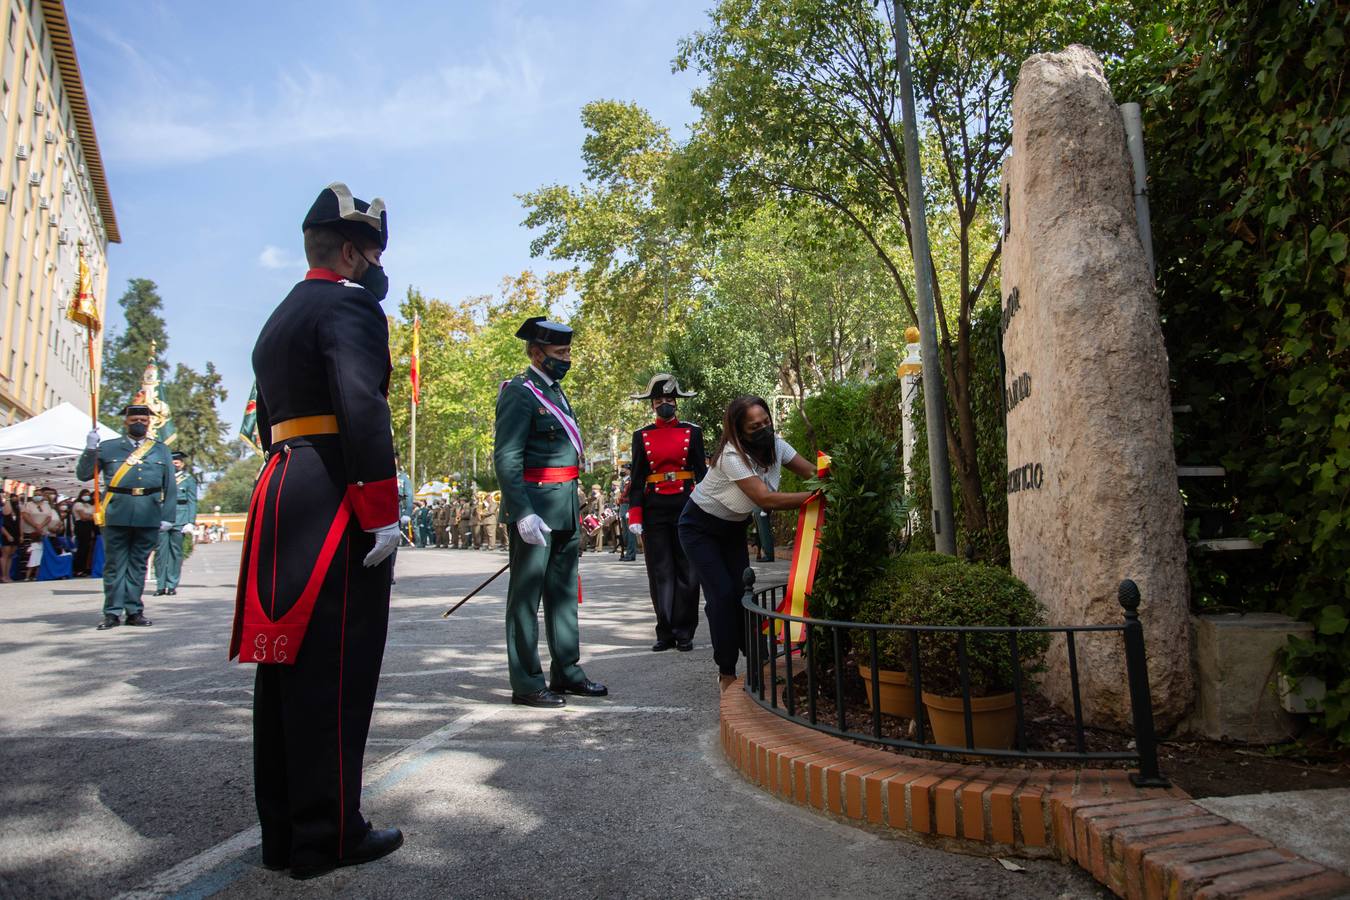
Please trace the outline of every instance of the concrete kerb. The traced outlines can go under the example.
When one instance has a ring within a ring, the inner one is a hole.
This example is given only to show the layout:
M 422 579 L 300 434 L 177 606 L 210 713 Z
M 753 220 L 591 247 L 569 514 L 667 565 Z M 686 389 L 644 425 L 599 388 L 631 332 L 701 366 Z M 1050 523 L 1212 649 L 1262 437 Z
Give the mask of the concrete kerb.
M 753 784 L 771 794 L 856 826 L 888 832 L 945 849 L 979 855 L 1056 856 L 1063 862 L 1076 864 L 1119 896 L 1130 898 L 1252 898 L 1260 896 L 1303 898 L 1350 896 L 1350 877 L 1283 849 L 1197 804 L 1180 789 L 1137 789 L 1120 770 L 1085 769 L 1030 772 L 993 766 L 943 763 L 877 750 L 817 732 L 760 708 L 737 683 L 721 695 L 721 738 L 726 758 Z

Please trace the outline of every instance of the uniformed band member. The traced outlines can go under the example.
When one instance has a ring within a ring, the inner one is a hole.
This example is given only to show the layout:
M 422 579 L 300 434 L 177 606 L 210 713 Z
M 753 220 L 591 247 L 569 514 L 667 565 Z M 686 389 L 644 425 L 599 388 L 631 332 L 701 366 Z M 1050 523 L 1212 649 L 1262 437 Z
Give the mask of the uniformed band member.
M 506 617 L 506 638 L 513 703 L 546 708 L 565 707 L 563 692 L 586 696 L 607 696 L 607 687 L 589 680 L 579 665 L 578 582 L 580 525 L 577 492 L 582 443 L 575 417 L 559 383 L 570 367 L 572 329 L 539 316 L 528 318 L 515 335 L 525 341 L 531 366 L 502 386 L 496 405 L 494 461 L 502 495 L 499 519 L 508 526 L 510 573 Z M 542 599 L 551 661 L 550 678 L 546 683 L 538 653 L 538 613 Z
M 258 431 L 267 460 L 255 486 L 245 537 L 229 657 L 258 663 L 254 697 L 254 772 L 264 865 L 302 879 L 376 859 L 397 849 L 404 840 L 399 829 L 373 829 L 360 812 L 362 763 L 387 632 L 392 564 L 389 558 L 398 543 L 400 510 L 387 395 L 390 370 L 386 318 L 380 306 L 389 286 L 380 262 L 388 237 L 384 202 L 356 200 L 345 185 L 335 182 L 321 192 L 303 222 L 305 253 L 311 268 L 269 317 L 254 347 Z
M 678 420 L 677 399 L 695 396 L 680 389 L 676 378 L 664 372 L 653 376 L 644 392 L 630 395 L 633 400 L 649 401 L 656 420 L 633 434 L 628 519 L 630 532 L 643 537 L 645 562 L 656 621 L 656 642 L 651 649 L 690 651 L 699 616 L 699 587 L 677 535 L 677 520 L 696 482 L 701 481 L 707 470 L 702 430 L 698 425 Z
M 183 536 L 185 527 L 195 522 L 198 502 L 197 482 L 186 464 L 186 455 L 180 451 L 173 451 L 172 456 L 177 494 L 173 527 L 160 533 L 158 546 L 155 552 L 157 589 L 155 595 L 174 595 L 180 581 L 184 550 Z
M 76 477 L 82 481 L 94 480 L 100 472 L 105 482 L 102 491 L 105 564 L 103 574 L 104 593 L 103 618 L 98 631 L 118 626 L 125 610 L 127 626 L 148 626 L 153 623 L 145 617 L 142 599 L 149 556 L 158 541 L 160 532 L 173 528 L 177 498 L 177 487 L 169 449 L 160 441 L 147 437 L 152 411 L 146 405 L 129 405 L 123 409 L 125 433 L 120 437 L 101 442 L 97 429 L 88 432 L 87 447 L 77 462 Z

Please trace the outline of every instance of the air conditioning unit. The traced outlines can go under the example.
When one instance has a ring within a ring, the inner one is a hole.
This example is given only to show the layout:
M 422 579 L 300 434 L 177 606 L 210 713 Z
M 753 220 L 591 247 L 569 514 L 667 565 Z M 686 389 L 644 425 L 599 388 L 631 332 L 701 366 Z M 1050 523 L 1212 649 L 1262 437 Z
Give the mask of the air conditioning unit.
M 77 166 L 77 173 L 80 177 L 85 175 L 85 165 L 81 164 Z
M 32 186 L 40 186 L 41 182 L 41 174 L 37 171 L 32 171 L 29 176 L 29 184 Z
M 36 100 L 34 104 L 34 112 L 38 115 L 44 115 L 46 112 L 46 107 L 44 102 L 40 100 Z
M 0 189 L 0 204 L 6 204 L 8 201 L 8 191 L 6 190 Z
M 56 227 L 58 223 L 58 217 L 56 213 L 50 213 L 48 219 L 48 223 L 50 227 Z
M 27 145 L 21 144 L 16 147 L 16 158 L 20 160 L 27 159 L 29 154 Z
M 63 185 L 63 194 L 69 195 L 73 193 L 73 184 L 70 180 L 66 180 Z
M 69 229 L 62 229 L 59 234 L 58 239 L 58 243 L 64 245 L 70 242 Z
M 44 133 L 44 139 L 47 144 L 54 144 L 57 140 L 57 135 L 55 131 L 51 129 L 47 129 Z
M 39 203 L 39 208 L 43 210 L 48 210 L 50 207 L 50 200 L 45 196 L 40 198 Z

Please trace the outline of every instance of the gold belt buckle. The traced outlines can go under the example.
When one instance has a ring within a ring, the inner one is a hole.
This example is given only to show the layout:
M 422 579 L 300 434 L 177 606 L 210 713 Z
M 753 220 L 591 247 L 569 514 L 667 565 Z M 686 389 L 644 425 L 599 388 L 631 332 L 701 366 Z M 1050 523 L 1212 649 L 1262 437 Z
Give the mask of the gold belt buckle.
M 136 487 L 131 489 L 131 496 L 143 496 L 145 492 L 145 489 L 140 487 Z
M 676 474 L 673 470 L 669 472 L 663 473 L 664 477 L 664 481 L 668 482 L 672 482 L 676 480 Z

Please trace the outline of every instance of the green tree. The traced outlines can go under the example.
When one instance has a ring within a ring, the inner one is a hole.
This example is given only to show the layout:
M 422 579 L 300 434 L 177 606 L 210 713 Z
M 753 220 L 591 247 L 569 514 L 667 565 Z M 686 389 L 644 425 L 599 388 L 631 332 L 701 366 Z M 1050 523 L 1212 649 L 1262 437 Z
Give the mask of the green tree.
M 208 470 L 219 470 L 229 463 L 232 457 L 228 441 L 230 428 L 220 420 L 218 405 L 226 401 L 228 394 L 213 363 L 207 361 L 204 373 L 199 373 L 190 367 L 181 363 L 176 366 L 173 378 L 165 383 L 162 392 L 172 411 L 172 420 L 177 430 L 173 448 L 186 454 L 193 464 Z
M 153 361 L 162 370 L 167 367 L 168 334 L 162 314 L 163 302 L 154 281 L 142 278 L 129 279 L 127 290 L 119 299 L 125 321 L 124 329 L 108 335 L 104 348 L 100 402 L 102 418 L 110 427 L 121 430 L 121 417 L 117 414 L 129 402 L 140 387 L 144 370 Z
M 261 469 L 262 459 L 254 454 L 250 453 L 228 465 L 220 477 L 208 485 L 199 506 L 202 513 L 211 513 L 218 504 L 222 513 L 247 513 L 254 484 Z
M 702 113 L 692 140 L 674 167 L 681 221 L 715 223 L 773 197 L 810 197 L 857 231 L 875 251 L 911 320 L 916 319 L 908 254 L 909 211 L 899 113 L 891 5 L 829 0 L 723 0 L 711 13 L 711 27 L 683 42 L 676 67 L 695 70 L 708 80 L 693 96 Z M 987 504 L 981 482 L 968 341 L 972 313 L 981 301 L 994 302 L 997 292 L 996 268 L 1001 246 L 994 235 L 999 169 L 1010 145 L 1012 86 L 1021 63 L 1033 53 L 1080 41 L 1105 52 L 1132 45 L 1137 15 L 1129 4 L 1097 4 L 1083 0 L 1002 0 L 974 5 L 927 0 L 906 5 L 914 38 L 915 88 L 927 122 L 925 142 L 936 175 L 925 182 L 932 217 L 949 226 L 949 234 L 934 230 L 935 256 L 949 240 L 957 278 L 949 285 L 939 277 L 936 296 L 940 351 L 953 418 L 946 436 L 968 523 L 985 528 Z

